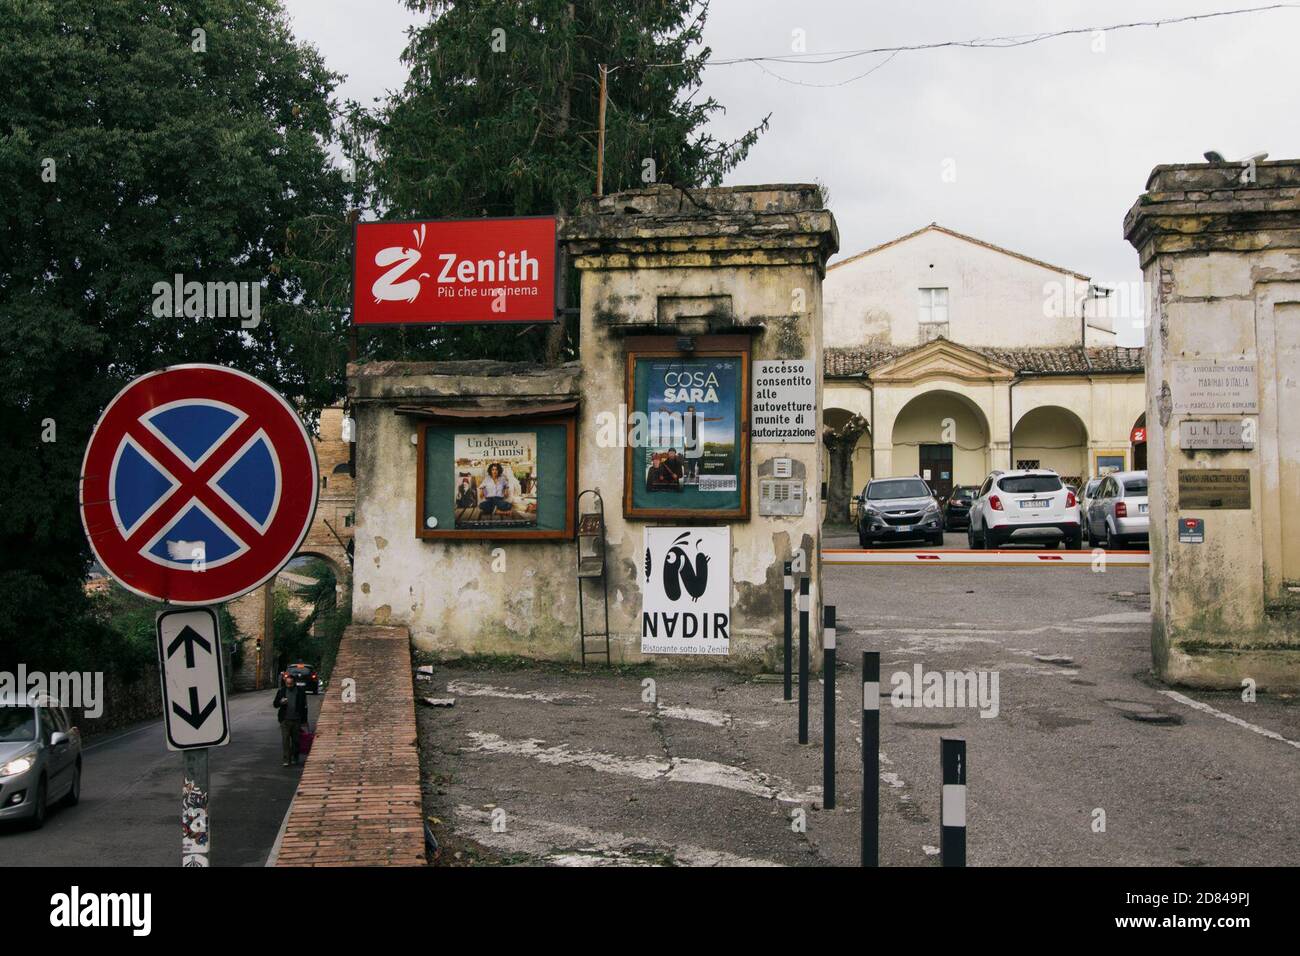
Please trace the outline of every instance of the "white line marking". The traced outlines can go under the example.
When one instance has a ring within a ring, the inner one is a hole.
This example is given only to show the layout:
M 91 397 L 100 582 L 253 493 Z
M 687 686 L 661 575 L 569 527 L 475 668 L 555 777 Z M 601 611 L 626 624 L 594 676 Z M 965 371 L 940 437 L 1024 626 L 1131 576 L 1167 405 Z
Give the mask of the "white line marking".
M 1269 738 L 1274 739 L 1300 750 L 1300 741 L 1290 740 L 1275 732 L 1251 723 L 1233 715 L 1218 710 L 1206 704 L 1187 697 L 1180 693 L 1170 690 L 1161 690 L 1161 694 L 1201 712 L 1217 717 L 1235 725 Z
M 623 834 L 555 823 L 535 818 L 507 815 L 505 832 L 492 831 L 491 813 L 461 804 L 455 811 L 457 823 L 465 827 L 476 842 L 497 850 L 526 853 L 544 858 L 548 864 L 562 866 L 633 866 L 654 865 L 643 858 L 646 849 L 671 857 L 676 865 L 690 867 L 774 867 L 780 864 L 689 844 L 666 844 L 653 840 Z
M 566 745 L 546 747 L 540 739 L 507 740 L 495 734 L 472 731 L 468 735 L 475 743 L 465 751 L 529 757 L 543 763 L 556 766 L 575 765 L 599 772 L 645 780 L 660 780 L 711 786 L 742 792 L 765 799 L 774 799 L 800 803 L 820 801 L 821 787 L 799 792 L 790 782 L 765 774 L 711 761 L 677 757 L 662 760 L 651 757 L 632 757 L 587 750 L 572 750 Z
M 657 716 L 683 720 L 720 727 L 731 727 L 735 721 L 732 715 L 720 711 L 680 706 L 669 706 L 659 705 L 657 710 L 650 710 L 628 707 L 619 708 L 624 712 L 641 714 L 647 716 Z M 757 725 L 766 726 L 768 722 L 764 721 Z
M 458 680 L 454 680 L 447 683 L 447 692 L 467 697 L 483 696 L 506 699 L 529 700 L 551 703 L 562 701 L 595 701 L 595 696 L 588 694 L 559 692 L 553 693 L 526 691 L 519 691 L 509 687 L 503 687 Z

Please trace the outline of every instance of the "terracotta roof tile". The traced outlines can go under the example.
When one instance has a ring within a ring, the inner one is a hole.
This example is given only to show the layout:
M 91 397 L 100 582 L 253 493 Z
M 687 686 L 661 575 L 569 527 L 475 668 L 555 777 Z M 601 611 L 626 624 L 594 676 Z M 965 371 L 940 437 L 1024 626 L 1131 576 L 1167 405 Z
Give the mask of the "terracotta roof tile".
M 1141 373 L 1144 369 L 1143 348 L 1108 347 L 1088 348 L 1086 354 L 1080 346 L 1054 347 L 996 348 L 967 346 L 962 346 L 1023 374 L 1113 373 Z M 829 378 L 862 375 L 922 346 L 911 347 L 886 345 L 869 345 L 855 348 L 829 348 L 825 350 L 825 373 Z

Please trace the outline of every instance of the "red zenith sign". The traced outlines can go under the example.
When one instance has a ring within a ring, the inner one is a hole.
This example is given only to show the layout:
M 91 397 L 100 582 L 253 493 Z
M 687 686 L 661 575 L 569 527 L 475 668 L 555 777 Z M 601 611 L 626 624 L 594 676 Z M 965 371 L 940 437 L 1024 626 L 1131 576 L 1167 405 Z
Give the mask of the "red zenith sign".
M 556 220 L 552 217 L 406 222 L 358 222 L 354 231 L 353 321 L 356 325 L 551 322 L 555 320 Z
M 1147 439 L 1146 430 L 1144 426 L 1135 426 L 1131 432 L 1131 443 L 1136 444 L 1146 443 Z
M 317 499 L 317 464 L 309 436 L 294 409 L 276 392 L 248 374 L 214 365 L 179 365 L 144 375 L 128 384 L 106 407 L 88 443 L 82 469 L 80 504 L 83 525 L 96 558 L 121 585 L 147 598 L 182 605 L 216 604 L 251 591 L 273 576 L 297 551 L 311 526 Z

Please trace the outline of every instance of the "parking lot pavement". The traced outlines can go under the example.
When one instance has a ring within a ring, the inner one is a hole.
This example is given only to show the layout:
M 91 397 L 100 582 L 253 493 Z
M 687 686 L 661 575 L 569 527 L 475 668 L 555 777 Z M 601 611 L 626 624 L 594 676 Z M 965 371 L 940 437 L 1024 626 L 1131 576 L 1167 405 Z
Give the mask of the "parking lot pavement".
M 184 757 L 166 748 L 161 721 L 150 721 L 102 739 L 88 739 L 83 758 L 83 786 L 79 805 L 51 809 L 45 828 L 30 832 L 17 823 L 0 827 L 0 866 L 180 866 L 180 796 Z M 280 733 L 272 703 L 275 690 L 267 690 L 230 696 L 231 743 L 210 751 L 210 809 L 213 825 L 212 862 L 214 866 L 261 866 L 271 849 L 301 773 L 301 767 L 283 768 L 280 759 Z M 313 724 L 319 709 L 320 697 L 308 694 L 309 713 Z
M 934 865 L 939 829 L 939 739 L 948 736 L 967 739 L 969 774 L 969 858 L 971 865 L 1293 864 L 1300 852 L 1293 811 L 1300 784 L 1300 710 L 1293 699 L 1262 695 L 1252 704 L 1235 694 L 1169 690 L 1149 679 L 1148 571 L 1143 569 L 835 567 L 825 571 L 826 600 L 837 605 L 839 620 L 837 809 L 821 810 L 821 687 L 810 693 L 810 746 L 796 744 L 797 705 L 780 702 L 781 686 L 723 672 L 644 668 L 619 674 L 541 666 L 438 665 L 432 680 L 417 681 L 417 696 L 456 697 L 452 708 L 418 708 L 426 809 L 445 848 L 444 862 L 496 861 L 572 865 L 857 864 L 860 803 L 860 651 L 882 652 L 881 862 L 886 865 Z M 979 707 L 895 707 L 888 697 L 894 674 L 912 674 L 982 670 L 990 696 L 996 674 L 997 696 Z M 658 700 L 648 703 L 649 678 Z

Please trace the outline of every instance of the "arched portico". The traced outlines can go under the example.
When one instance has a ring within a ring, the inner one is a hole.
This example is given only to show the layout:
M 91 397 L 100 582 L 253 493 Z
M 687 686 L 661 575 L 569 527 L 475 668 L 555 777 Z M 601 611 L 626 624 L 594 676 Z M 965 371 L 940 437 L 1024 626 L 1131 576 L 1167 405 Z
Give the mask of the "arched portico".
M 1079 486 L 1089 476 L 1088 437 L 1086 425 L 1075 412 L 1057 405 L 1039 405 L 1028 410 L 1018 417 L 1012 433 L 1012 446 L 1015 468 L 1041 468 L 1054 470 L 1065 480 Z
M 979 484 L 992 468 L 990 456 L 990 424 L 983 408 L 969 396 L 954 389 L 934 386 L 907 401 L 892 419 L 889 430 L 890 475 L 921 475 L 937 493 L 946 494 L 957 484 Z

